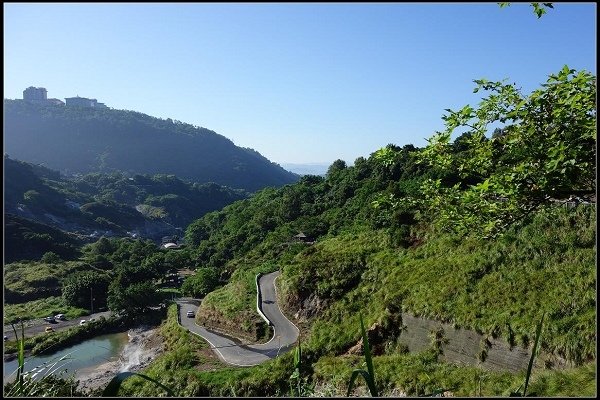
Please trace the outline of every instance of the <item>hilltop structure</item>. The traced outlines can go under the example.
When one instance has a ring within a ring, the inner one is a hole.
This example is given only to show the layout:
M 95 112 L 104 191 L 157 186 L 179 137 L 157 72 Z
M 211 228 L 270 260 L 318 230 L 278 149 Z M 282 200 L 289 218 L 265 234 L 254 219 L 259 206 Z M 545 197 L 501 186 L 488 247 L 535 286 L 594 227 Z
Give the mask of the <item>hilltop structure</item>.
M 23 91 L 23 100 L 33 103 L 41 104 L 60 105 L 64 105 L 65 103 L 58 99 L 54 98 L 47 99 L 47 90 L 42 87 L 35 87 L 31 86 Z
M 51 105 L 65 105 L 65 102 L 55 98 L 47 99 L 47 90 L 42 87 L 35 87 L 31 86 L 23 91 L 23 100 L 32 103 Z M 65 98 L 66 106 L 73 107 L 93 108 L 100 109 L 109 108 L 103 103 L 99 103 L 96 99 L 92 99 L 76 96 L 77 97 Z
M 71 98 L 65 98 L 67 106 L 81 107 L 88 108 L 108 108 L 104 103 L 100 103 L 95 99 L 91 99 L 83 97 L 76 96 Z

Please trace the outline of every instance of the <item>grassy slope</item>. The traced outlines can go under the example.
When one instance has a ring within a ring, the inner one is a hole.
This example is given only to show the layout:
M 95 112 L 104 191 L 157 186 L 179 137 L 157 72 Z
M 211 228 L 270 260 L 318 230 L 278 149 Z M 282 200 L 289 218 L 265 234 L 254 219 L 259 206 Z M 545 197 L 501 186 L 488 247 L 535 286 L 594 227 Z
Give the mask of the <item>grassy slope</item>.
M 367 265 L 358 285 L 336 302 L 313 323 L 311 344 L 322 352 L 342 352 L 359 338 L 358 310 L 365 313 L 366 326 L 385 318 L 387 306 L 401 304 L 404 311 L 430 318 L 454 322 L 457 326 L 473 329 L 519 343 L 526 343 L 534 336 L 535 326 L 543 310 L 548 314 L 541 346 L 574 362 L 595 358 L 596 279 L 595 260 L 595 209 L 582 208 L 571 214 L 563 209 L 556 209 L 554 215 L 540 213 L 531 224 L 519 231 L 512 231 L 499 241 L 469 240 L 457 242 L 446 236 L 432 239 L 416 249 L 396 251 L 388 249 L 374 252 L 366 259 Z M 315 272 L 315 256 L 306 260 L 296 259 L 296 264 L 285 269 L 283 286 L 289 300 L 305 287 L 316 283 L 310 282 L 327 273 Z M 361 247 L 379 247 L 376 240 L 358 238 L 346 243 L 347 250 L 340 250 L 336 258 L 317 267 L 335 266 L 347 257 L 347 253 Z M 325 242 L 323 252 L 329 251 Z
M 30 261 L 24 261 L 4 265 L 4 283 L 5 291 L 14 292 L 17 297 L 23 297 L 30 300 L 54 296 L 60 296 L 62 282 L 68 275 L 87 268 L 82 263 L 75 261 L 69 261 L 52 264 L 42 262 Z M 5 301 L 9 302 L 9 296 L 7 295 Z
M 55 315 L 59 313 L 65 314 L 68 319 L 72 319 L 84 315 L 88 315 L 88 310 L 66 305 L 63 298 L 58 296 L 54 296 L 19 304 L 4 304 L 4 313 L 5 323 L 15 322 L 19 320 L 27 320 L 39 318 L 43 318 L 50 315 Z
M 173 389 L 177 396 L 286 396 L 290 394 L 290 376 L 294 370 L 292 353 L 287 353 L 275 360 L 251 368 L 234 368 L 220 363 L 204 341 L 177 325 L 176 308 L 173 304 L 169 310 L 168 318 L 161 328 L 166 352 L 160 356 L 143 372 Z M 438 389 L 446 389 L 459 396 L 506 396 L 520 386 L 524 380 L 524 373 L 518 374 L 484 371 L 474 367 L 461 367 L 435 361 L 431 351 L 418 354 L 401 355 L 397 354 L 374 357 L 374 363 L 377 382 L 385 396 L 406 394 L 410 395 L 429 394 Z M 596 362 L 566 371 L 548 371 L 534 372 L 529 392 L 542 396 L 592 396 L 596 393 L 595 380 Z M 307 391 L 316 396 L 344 396 L 352 369 L 360 367 L 365 359 L 357 356 L 324 356 L 315 363 L 311 372 L 304 367 L 302 374 L 303 378 L 311 376 L 314 384 Z M 120 396 L 157 396 L 163 393 L 155 385 L 139 378 L 132 378 L 125 382 L 120 392 Z M 363 382 L 359 380 L 357 392 L 361 393 L 365 390 Z M 305 355 L 303 362 L 309 357 Z
M 314 376 L 320 384 L 336 381 L 351 362 L 343 353 L 359 339 L 358 311 L 364 312 L 366 325 L 389 318 L 386 306 L 400 303 L 404 311 L 431 318 L 453 322 L 457 326 L 495 335 L 518 344 L 529 342 L 533 336 L 536 322 L 542 310 L 548 312 L 542 339 L 543 349 L 557 353 L 583 366 L 566 372 L 548 371 L 535 373 L 533 382 L 541 382 L 534 387 L 537 393 L 590 394 L 595 390 L 589 380 L 595 365 L 596 274 L 595 269 L 595 208 L 581 207 L 575 211 L 561 209 L 539 213 L 532 223 L 521 229 L 509 231 L 503 238 L 493 241 L 469 239 L 458 241 L 447 235 L 431 238 L 417 248 L 393 249 L 386 243 L 385 235 L 374 232 L 348 234 L 326 239 L 301 253 L 290 262 L 281 263 L 284 273 L 280 282 L 283 298 L 296 301 L 309 292 L 331 297 L 330 306 L 314 319 L 306 344 L 306 354 L 314 363 Z M 382 369 L 381 383 L 390 390 L 396 386 L 407 392 L 423 394 L 440 386 L 452 387 L 457 394 L 476 395 L 479 388 L 478 378 L 483 372 L 471 367 L 457 367 L 435 362 L 425 363 L 393 352 L 374 359 Z M 254 309 L 254 271 L 248 267 L 233 276 L 228 285 L 208 297 L 211 306 L 234 319 L 246 314 L 249 305 Z M 486 373 L 481 390 L 482 395 L 502 395 L 517 388 L 522 381 L 522 375 Z M 359 281 L 346 280 L 347 273 L 360 268 Z M 245 288 L 252 295 L 240 302 L 239 291 Z M 559 384 L 573 378 L 585 382 L 579 385 Z M 298 310 L 298 302 L 285 305 L 291 311 Z M 251 372 L 246 379 L 255 382 L 257 372 Z M 227 384 L 239 389 L 239 384 L 233 379 Z M 220 386 L 209 393 L 225 393 Z M 341 369 L 325 367 L 329 364 L 339 365 Z M 202 379 L 217 379 L 207 373 Z M 264 368 L 274 368 L 270 362 Z M 292 373 L 291 363 L 287 372 Z
M 260 272 L 266 273 L 275 270 L 272 265 L 267 264 L 252 268 L 248 266 L 237 269 L 234 273 L 230 284 L 207 295 L 203 301 L 202 306 L 196 316 L 197 321 L 202 325 L 225 330 L 243 338 L 253 341 L 259 340 L 265 331 L 259 327 L 264 323 L 256 311 L 256 292 L 255 277 Z
M 196 316 L 197 321 L 203 325 L 227 331 L 241 338 L 255 342 L 262 342 L 270 332 L 256 311 L 256 287 L 255 278 L 258 273 L 266 274 L 280 269 L 282 264 L 286 263 L 296 254 L 307 246 L 303 244 L 292 244 L 281 251 L 267 251 L 261 246 L 250 252 L 242 259 L 238 259 L 229 263 L 228 267 L 234 271 L 228 283 L 224 286 L 208 294 L 203 300 Z

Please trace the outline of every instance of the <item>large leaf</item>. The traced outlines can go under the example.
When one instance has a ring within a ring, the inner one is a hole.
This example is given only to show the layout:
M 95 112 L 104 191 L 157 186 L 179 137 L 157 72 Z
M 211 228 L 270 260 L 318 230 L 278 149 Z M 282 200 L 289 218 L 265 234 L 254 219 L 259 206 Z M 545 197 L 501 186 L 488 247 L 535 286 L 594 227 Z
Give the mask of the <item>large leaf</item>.
M 361 369 L 355 369 L 352 374 L 351 377 L 348 388 L 346 397 L 349 397 L 354 385 L 354 383 L 356 379 L 359 374 L 362 375 L 365 380 L 366 381 L 372 396 L 376 398 L 376 395 L 373 395 L 374 391 L 374 389 L 371 384 L 372 380 L 371 377 L 368 372 Z
M 537 351 L 539 339 L 540 339 L 543 322 L 545 314 L 542 315 L 541 319 L 537 326 L 535 339 L 534 344 L 529 362 L 527 371 L 525 384 L 523 392 L 523 396 L 526 396 L 527 389 L 529 381 L 533 366 L 535 356 Z

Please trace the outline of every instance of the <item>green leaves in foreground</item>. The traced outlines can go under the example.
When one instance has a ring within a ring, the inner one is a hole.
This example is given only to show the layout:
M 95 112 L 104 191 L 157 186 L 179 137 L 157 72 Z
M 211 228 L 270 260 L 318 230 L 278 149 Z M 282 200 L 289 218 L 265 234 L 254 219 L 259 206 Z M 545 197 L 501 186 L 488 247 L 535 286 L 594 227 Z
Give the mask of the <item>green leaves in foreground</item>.
M 534 2 L 530 3 L 530 4 L 533 8 L 533 12 L 537 15 L 538 19 L 542 17 L 547 11 L 547 9 L 554 9 L 553 4 L 549 2 L 544 3 Z M 510 6 L 510 2 L 500 2 L 497 4 L 501 7 L 499 8 L 504 8 L 508 6 Z
M 589 196 L 595 192 L 596 114 L 596 76 L 586 71 L 577 71 L 565 65 L 558 73 L 550 75 L 542 87 L 524 96 L 515 83 L 493 82 L 483 79 L 474 80 L 477 85 L 473 92 L 484 90 L 489 93 L 476 108 L 467 105 L 456 111 L 448 110 L 442 118 L 447 126 L 443 132 L 437 132 L 418 156 L 419 163 L 435 170 L 437 175 L 422 181 L 420 191 L 399 201 L 399 206 L 418 210 L 415 218 L 438 227 L 442 230 L 464 235 L 477 235 L 489 238 L 499 236 L 511 225 L 521 223 L 537 210 L 554 204 L 554 199 L 565 199 L 572 195 Z M 488 138 L 495 124 L 503 125 Z M 451 144 L 451 136 L 461 133 Z
M 295 369 L 293 373 L 290 377 L 290 386 L 292 385 L 291 380 L 296 380 L 297 386 L 297 391 L 296 395 L 301 397 L 301 361 L 302 353 L 301 349 L 300 338 L 298 341 L 298 345 L 295 351 L 294 358 Z M 293 395 L 293 389 L 292 392 Z
M 353 387 L 356 379 L 359 374 L 364 378 L 367 383 L 370 392 L 372 397 L 377 397 L 378 395 L 375 382 L 375 378 L 370 347 L 368 339 L 364 326 L 362 314 L 360 316 L 361 330 L 363 342 L 363 348 L 367 367 L 367 371 L 360 369 L 355 369 L 352 374 L 349 384 L 347 393 L 347 397 L 349 397 Z
M 23 386 L 24 364 L 24 344 L 25 340 L 24 333 L 24 325 L 22 320 L 21 322 L 21 339 L 18 339 L 18 335 L 14 324 L 11 324 L 16 337 L 18 341 L 18 360 L 17 379 L 16 377 L 17 383 L 17 389 L 18 393 L 23 393 Z
M 121 372 L 116 375 L 109 383 L 102 393 L 102 397 L 116 397 L 121 386 L 124 380 L 132 376 L 138 376 L 152 382 L 158 386 L 166 391 L 170 397 L 176 397 L 170 388 L 166 387 L 155 379 L 151 378 L 146 375 L 133 372 Z

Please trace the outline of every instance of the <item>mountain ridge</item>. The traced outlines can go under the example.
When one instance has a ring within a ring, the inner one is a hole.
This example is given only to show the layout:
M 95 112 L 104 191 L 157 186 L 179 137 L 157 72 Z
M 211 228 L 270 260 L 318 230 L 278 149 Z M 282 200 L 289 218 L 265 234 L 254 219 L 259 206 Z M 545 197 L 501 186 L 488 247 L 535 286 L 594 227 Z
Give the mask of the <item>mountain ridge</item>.
M 72 107 L 33 104 L 20 100 L 4 99 L 5 123 L 5 151 L 14 158 L 49 167 L 67 175 L 118 171 L 147 174 L 170 174 L 197 182 L 210 182 L 250 191 L 254 191 L 270 186 L 278 187 L 297 181 L 298 176 L 270 161 L 255 150 L 236 146 L 231 140 L 211 130 L 174 120 L 157 118 L 136 111 L 109 109 L 87 109 Z

